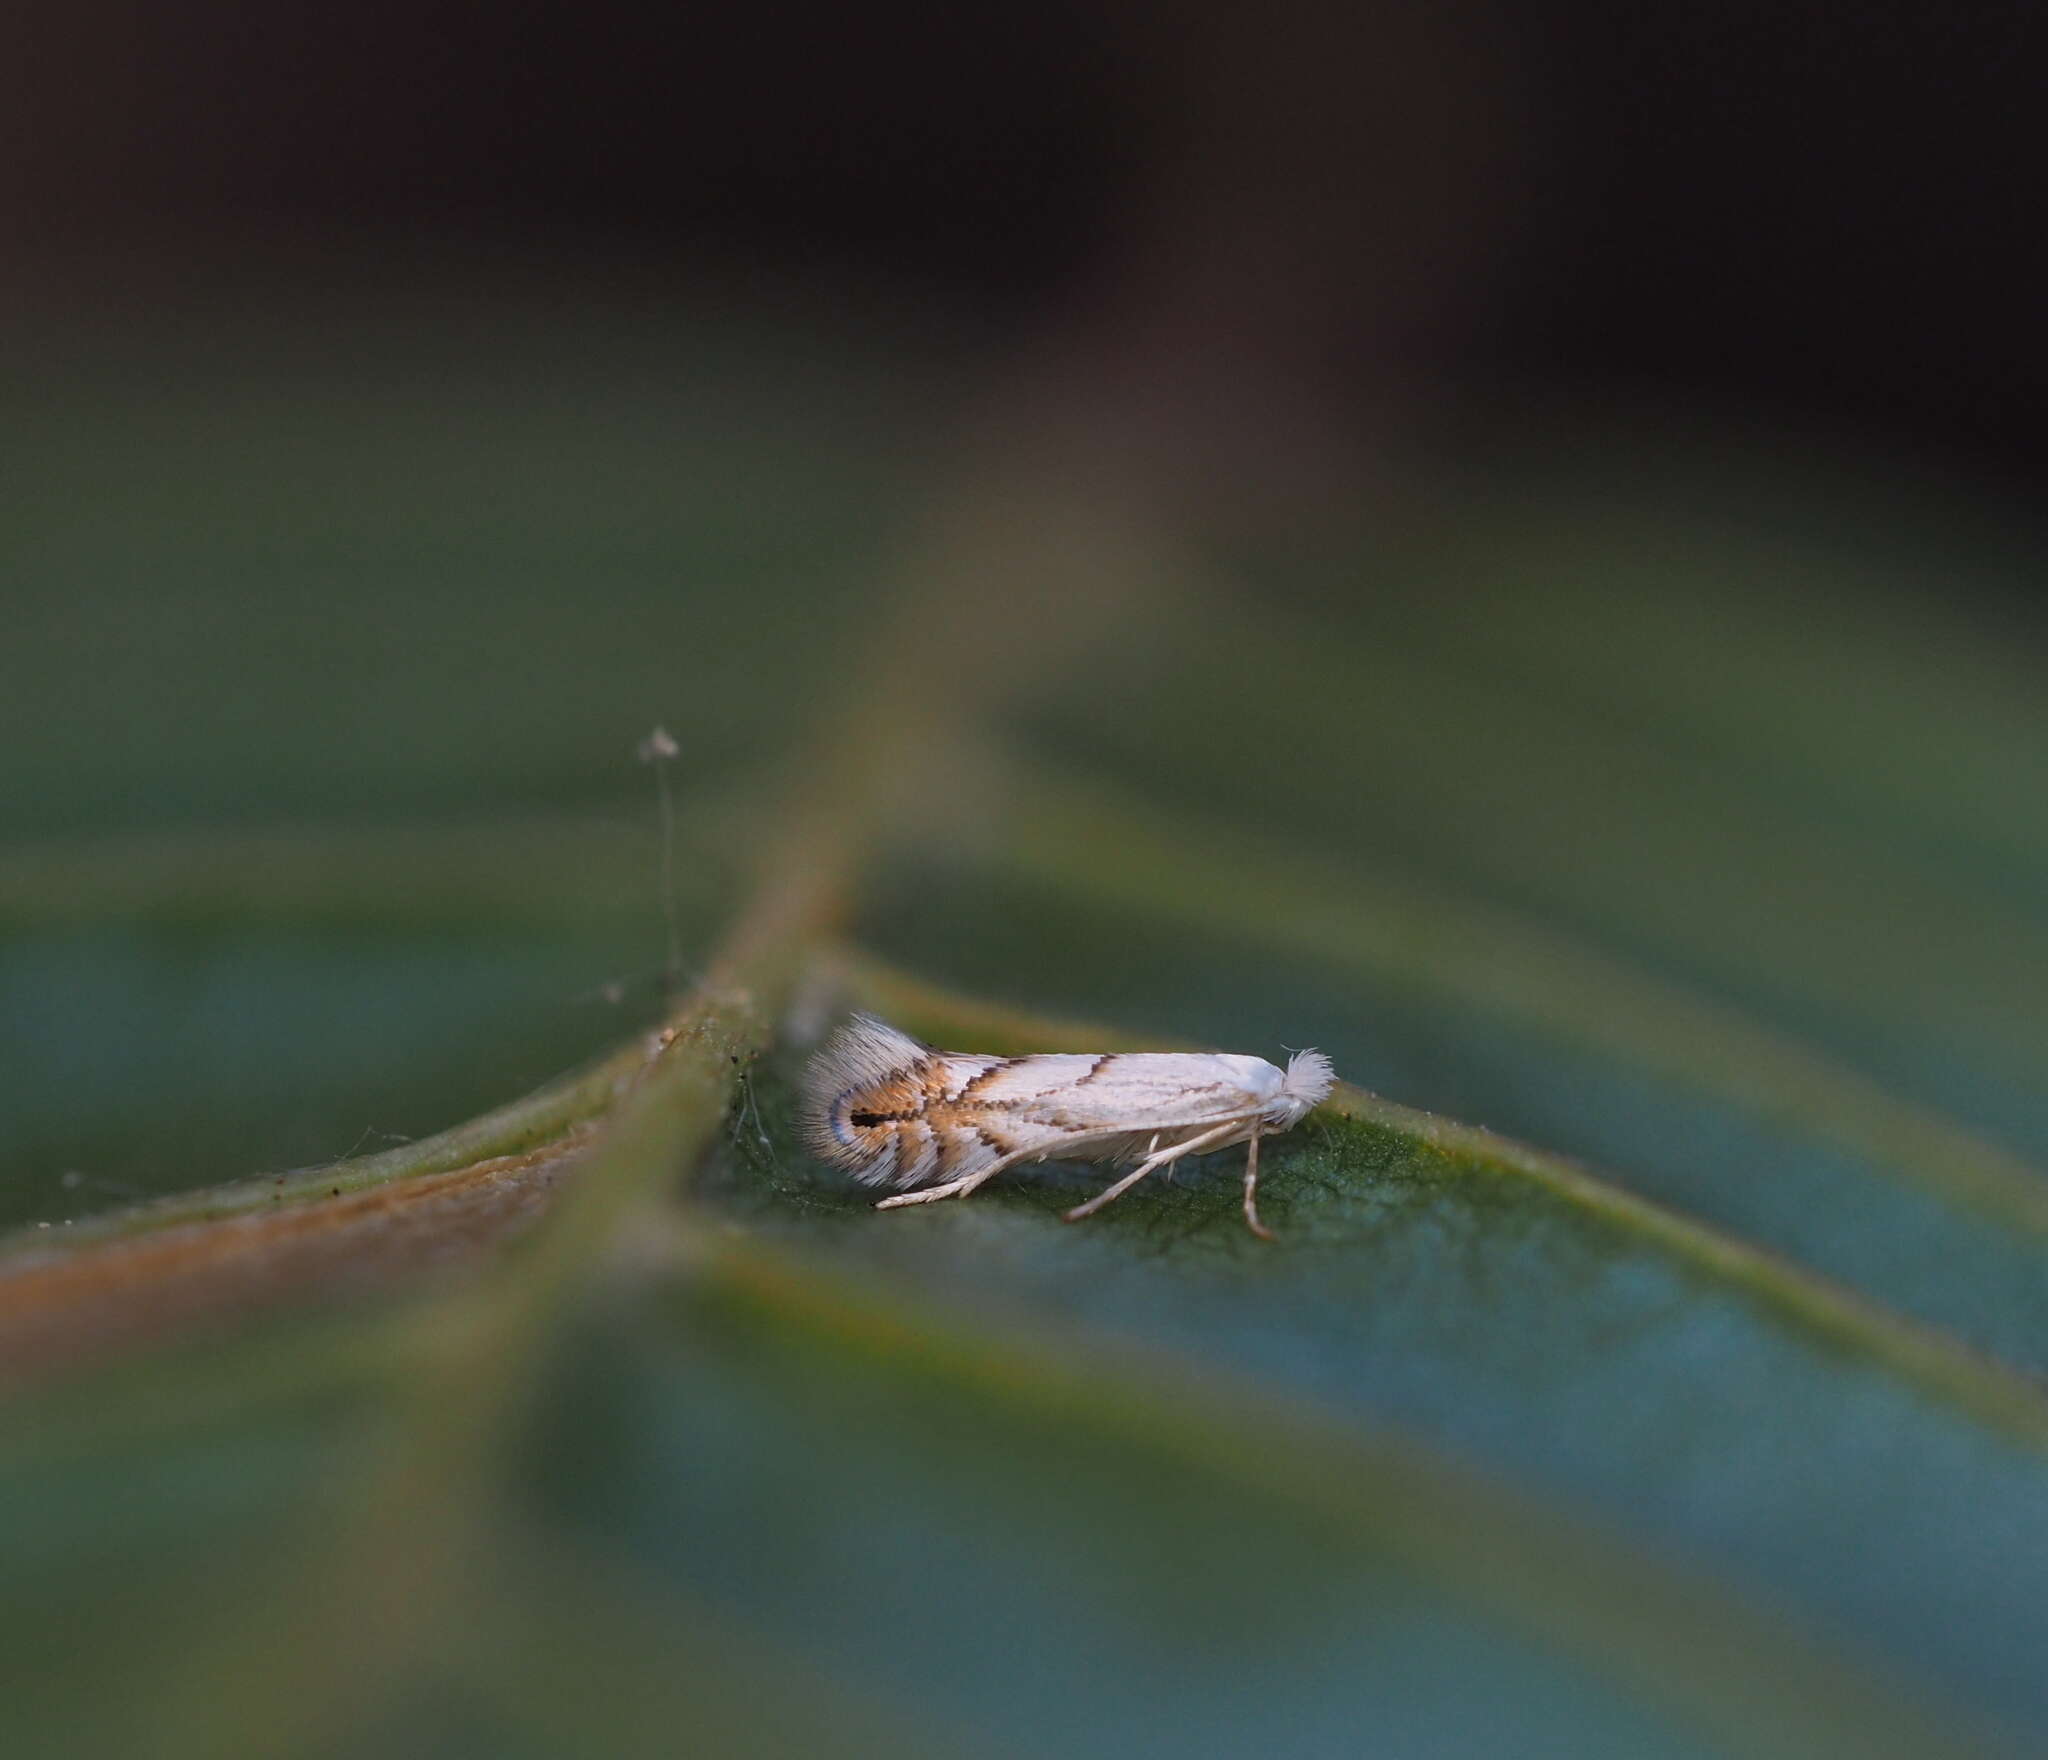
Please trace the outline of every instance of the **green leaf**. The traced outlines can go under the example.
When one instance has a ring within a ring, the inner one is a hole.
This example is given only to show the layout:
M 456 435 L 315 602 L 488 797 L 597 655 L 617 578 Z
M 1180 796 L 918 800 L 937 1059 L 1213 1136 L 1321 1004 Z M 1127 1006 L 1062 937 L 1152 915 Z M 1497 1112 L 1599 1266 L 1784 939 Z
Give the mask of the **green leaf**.
M 1067 784 L 1020 788 L 999 861 L 925 860 L 901 926 L 888 914 L 875 925 L 901 955 L 1058 1010 L 1104 995 L 1103 970 L 1144 1002 L 1127 1016 L 1218 1043 L 1249 1010 L 1252 1038 L 1273 1042 L 1303 1018 L 1320 1022 L 1319 1040 L 1363 1083 L 1581 1155 L 1640 1190 L 1732 1228 L 2035 1371 L 2048 1370 L 2048 1179 L 1990 1135 L 1939 1109 L 1896 1095 L 1851 1065 L 1756 1017 L 1655 979 L 1532 918 L 1392 877 L 1378 865 L 1312 859 L 1220 824 L 1169 820 L 1141 801 Z M 1042 944 L 1023 960 L 987 933 L 991 916 L 1040 924 Z M 1199 963 L 1186 958 L 1191 937 L 1207 950 Z
M 2043 713 L 2014 642 L 1940 596 L 1987 548 L 1960 527 L 1838 542 L 1840 487 L 1760 488 L 1736 460 L 1698 468 L 1723 503 L 1771 509 L 1773 543 L 1608 460 L 1597 475 L 1523 467 L 1392 545 L 1333 528 L 1215 535 L 1165 508 L 1084 416 L 1010 406 L 971 450 L 930 429 L 932 364 L 622 312 L 581 325 L 553 312 L 455 328 L 417 316 L 348 339 L 176 327 L 60 341 L 8 523 L 14 673 L 0 701 L 21 837 L 0 855 L 1 1257 L 0 1652 L 17 1746 L 67 1754 L 863 1753 L 1942 1756 L 2037 1751 L 2048 1736 L 2048 1127 Z M 1235 1153 L 1200 1158 L 1071 1228 L 1058 1219 L 1101 1169 L 1016 1169 L 967 1202 L 889 1213 L 805 1154 L 795 1112 L 808 1043 L 853 1003 L 966 1050 L 1321 1046 L 1354 1085 L 1264 1154 L 1269 1245 L 1242 1228 Z M 675 734 L 676 844 L 634 748 L 657 721 Z

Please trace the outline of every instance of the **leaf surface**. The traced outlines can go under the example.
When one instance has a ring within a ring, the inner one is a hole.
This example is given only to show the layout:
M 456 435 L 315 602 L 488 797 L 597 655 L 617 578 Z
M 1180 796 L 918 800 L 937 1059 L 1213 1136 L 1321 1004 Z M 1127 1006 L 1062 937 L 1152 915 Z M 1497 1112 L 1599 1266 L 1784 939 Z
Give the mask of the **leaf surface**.
M 1683 516 L 1649 487 L 1538 473 L 1374 543 L 1339 528 L 1218 537 L 1088 428 L 1009 410 L 965 453 L 933 425 L 934 363 L 655 317 L 507 314 L 483 327 L 396 316 L 335 359 L 331 337 L 190 325 L 58 338 L 43 368 L 64 407 L 17 385 L 0 425 L 40 428 L 8 504 L 10 846 L 0 853 L 1 1248 L 0 1641 L 17 1739 L 39 1752 L 1117 1754 L 2018 1755 L 2048 1742 L 2048 1209 L 2040 710 L 2015 638 L 1939 597 L 1983 546 L 1941 533 L 1776 552 L 1798 595 L 1758 585 L 1755 536 Z M 1266 1154 L 1267 1246 L 1242 1230 L 1234 1153 L 1200 1159 L 1074 1228 L 1057 1218 L 1100 1170 L 1020 1169 L 966 1203 L 885 1215 L 802 1152 L 793 1116 L 807 1043 L 856 1000 L 960 1050 L 1321 1046 L 1355 1086 Z M 637 744 L 657 721 L 677 736 L 669 884 Z

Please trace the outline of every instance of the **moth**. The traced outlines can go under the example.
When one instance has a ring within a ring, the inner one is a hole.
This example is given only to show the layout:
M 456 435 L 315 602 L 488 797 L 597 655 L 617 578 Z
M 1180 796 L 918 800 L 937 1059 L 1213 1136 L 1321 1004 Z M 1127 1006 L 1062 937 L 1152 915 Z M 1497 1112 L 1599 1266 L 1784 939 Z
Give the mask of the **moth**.
M 884 1209 L 967 1196 L 1004 1169 L 1021 1162 L 1066 1159 L 1137 1164 L 1098 1195 L 1064 1214 L 1069 1222 L 1091 1215 L 1151 1174 L 1186 1155 L 1244 1142 L 1248 1145 L 1242 1195 L 1246 1223 L 1258 1237 L 1272 1239 L 1257 1213 L 1258 1146 L 1262 1136 L 1285 1133 L 1330 1093 L 1335 1079 L 1329 1060 L 1315 1049 L 1296 1052 L 1284 1070 L 1256 1056 L 1224 1054 L 1162 1053 L 1053 1054 L 1012 1058 L 935 1050 L 871 1016 L 857 1015 L 813 1058 L 805 1082 L 805 1130 L 814 1153 L 869 1185 L 905 1188 L 875 1206 Z

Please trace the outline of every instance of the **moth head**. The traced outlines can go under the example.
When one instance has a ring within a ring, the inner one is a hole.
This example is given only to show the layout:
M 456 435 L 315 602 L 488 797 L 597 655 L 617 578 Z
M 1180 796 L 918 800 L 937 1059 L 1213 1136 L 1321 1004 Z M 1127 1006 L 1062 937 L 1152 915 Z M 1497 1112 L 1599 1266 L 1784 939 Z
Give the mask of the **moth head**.
M 1288 1115 L 1288 1126 L 1296 1123 L 1330 1094 L 1336 1079 L 1329 1058 L 1319 1051 L 1310 1049 L 1294 1053 L 1287 1064 L 1281 1083 L 1280 1094 Z

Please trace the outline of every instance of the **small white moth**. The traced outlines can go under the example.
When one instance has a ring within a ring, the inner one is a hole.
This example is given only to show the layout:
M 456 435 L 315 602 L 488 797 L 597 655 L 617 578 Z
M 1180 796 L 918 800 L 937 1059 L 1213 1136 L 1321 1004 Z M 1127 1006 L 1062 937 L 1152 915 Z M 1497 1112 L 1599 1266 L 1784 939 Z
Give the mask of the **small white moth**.
M 806 1128 L 814 1152 L 868 1184 L 911 1188 L 877 1203 L 882 1209 L 966 1196 L 1013 1163 L 1054 1159 L 1137 1162 L 1138 1166 L 1065 1217 L 1072 1222 L 1093 1213 L 1150 1174 L 1185 1155 L 1246 1141 L 1243 1212 L 1253 1233 L 1270 1240 L 1255 1207 L 1260 1136 L 1286 1132 L 1327 1096 L 1335 1082 L 1329 1059 L 1316 1050 L 1296 1052 L 1284 1071 L 1258 1057 L 1228 1054 L 1126 1053 L 1006 1057 L 935 1050 L 868 1016 L 858 1014 L 814 1057 L 806 1077 Z

